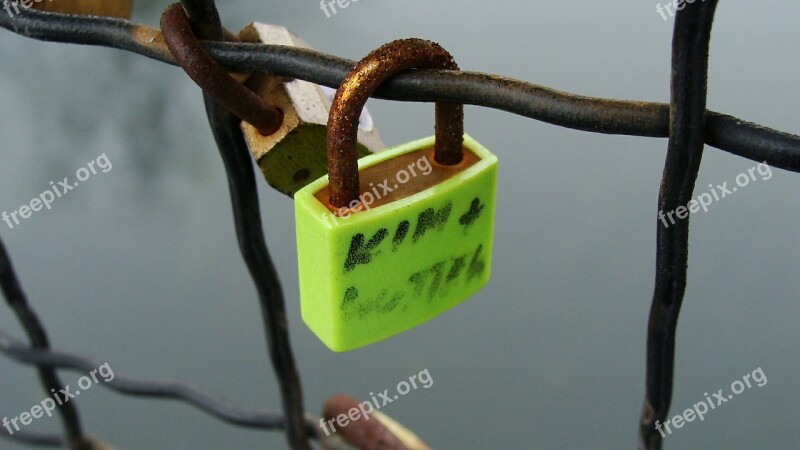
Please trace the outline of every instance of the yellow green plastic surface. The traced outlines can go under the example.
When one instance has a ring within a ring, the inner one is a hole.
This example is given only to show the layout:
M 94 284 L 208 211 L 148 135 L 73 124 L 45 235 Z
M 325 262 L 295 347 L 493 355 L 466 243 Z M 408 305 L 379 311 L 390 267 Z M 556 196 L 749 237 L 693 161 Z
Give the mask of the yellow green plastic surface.
M 477 163 L 449 179 L 408 197 L 342 218 L 335 216 L 313 195 L 328 185 L 327 174 L 295 194 L 295 210 L 301 307 L 302 317 L 309 328 L 333 351 L 347 351 L 385 339 L 424 322 L 465 300 L 487 283 L 490 275 L 497 165 L 497 157 L 466 134 L 463 146 L 480 158 Z M 368 156 L 359 161 L 359 170 L 403 154 L 432 146 L 435 138 L 429 137 Z

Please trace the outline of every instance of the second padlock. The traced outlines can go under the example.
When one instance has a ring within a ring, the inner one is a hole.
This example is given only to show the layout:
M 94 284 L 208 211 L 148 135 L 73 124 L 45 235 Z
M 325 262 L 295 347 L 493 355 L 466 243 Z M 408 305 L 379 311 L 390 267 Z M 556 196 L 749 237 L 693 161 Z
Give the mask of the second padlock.
M 269 104 L 283 111 L 283 123 L 275 133 L 265 136 L 255 127 L 244 121 L 241 125 L 246 141 L 268 184 L 280 192 L 292 196 L 300 189 L 326 172 L 326 128 L 333 90 L 309 82 L 262 74 L 258 74 L 249 78 L 245 84 Z M 284 27 L 260 23 L 253 23 L 244 28 L 238 36 L 239 41 L 310 48 L 305 42 Z M 368 111 L 364 110 L 359 124 L 357 152 L 360 157 L 385 148 Z

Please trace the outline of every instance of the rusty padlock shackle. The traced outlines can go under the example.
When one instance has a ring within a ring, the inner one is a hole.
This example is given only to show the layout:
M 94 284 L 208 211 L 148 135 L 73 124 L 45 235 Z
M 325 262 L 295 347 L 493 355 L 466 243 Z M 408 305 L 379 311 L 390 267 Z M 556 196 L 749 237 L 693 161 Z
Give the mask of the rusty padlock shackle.
M 270 135 L 279 129 L 283 121 L 283 114 L 281 110 L 266 103 L 253 92 L 230 76 L 210 55 L 192 30 L 191 23 L 181 3 L 174 3 L 166 8 L 162 15 L 160 22 L 163 37 L 171 53 L 178 63 L 196 84 L 224 107 L 238 117 L 253 125 L 264 135 Z
M 358 122 L 362 110 L 373 91 L 386 80 L 399 72 L 413 68 L 459 70 L 450 53 L 434 42 L 415 38 L 396 40 L 384 45 L 364 57 L 346 76 L 334 97 L 327 125 L 327 149 L 330 202 L 334 207 L 346 207 L 359 198 L 359 182 L 356 146 Z M 463 158 L 463 104 L 456 104 L 436 102 L 435 162 L 444 165 L 458 164 Z

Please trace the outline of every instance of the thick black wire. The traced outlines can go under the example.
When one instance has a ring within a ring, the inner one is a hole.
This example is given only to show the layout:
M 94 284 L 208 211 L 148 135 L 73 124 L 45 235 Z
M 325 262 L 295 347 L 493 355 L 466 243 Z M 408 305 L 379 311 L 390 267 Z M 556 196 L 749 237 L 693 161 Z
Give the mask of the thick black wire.
M 227 173 L 239 247 L 258 292 L 263 320 L 267 334 L 267 342 L 273 366 L 280 384 L 285 414 L 290 419 L 287 437 L 293 449 L 310 449 L 302 429 L 303 407 L 299 375 L 295 365 L 290 346 L 283 294 L 278 276 L 264 240 L 252 159 L 238 125 L 240 121 L 228 111 L 216 106 L 210 97 L 204 96 L 208 117 Z
M 137 397 L 176 400 L 193 406 L 202 412 L 233 425 L 247 428 L 267 430 L 277 430 L 286 428 L 286 420 L 281 414 L 271 411 L 236 407 L 223 400 L 212 396 L 191 385 L 177 382 L 136 379 L 114 370 L 113 379 L 99 384 L 117 393 Z M 96 369 L 102 364 L 81 356 L 53 350 L 32 348 L 12 338 L 0 330 L 0 351 L 13 360 L 23 364 L 51 369 L 64 369 L 86 374 Z M 60 436 L 49 434 L 26 432 L 19 431 L 10 436 L 6 433 L 0 433 L 4 438 L 50 446 L 63 445 L 64 441 Z M 320 439 L 317 424 L 318 419 L 305 418 L 304 428 L 308 436 Z M 327 440 L 325 445 L 331 445 Z
M 658 201 L 659 214 L 674 211 L 681 206 L 685 207 L 691 200 L 703 153 L 707 88 L 708 57 L 712 26 L 717 0 L 708 0 L 679 11 L 675 22 L 672 46 L 671 106 L 670 115 L 671 131 Z M 640 423 L 641 447 L 646 450 L 661 450 L 664 430 L 658 430 L 655 424 L 664 422 L 671 402 L 673 382 L 676 329 L 687 280 L 689 233 L 689 216 L 669 226 L 657 217 L 657 251 L 655 284 L 648 325 L 646 381 L 646 395 Z
M 375 97 L 403 101 L 436 102 L 457 102 L 498 109 L 564 127 L 599 133 L 657 137 L 669 137 L 669 105 L 661 103 L 603 99 L 572 94 L 501 76 L 472 72 L 421 70 L 395 76 L 375 92 Z M 12 18 L 0 13 L 0 26 L 27 37 L 49 41 L 104 46 L 126 50 L 164 62 L 176 65 L 158 31 L 123 19 L 62 15 L 30 9 Z M 249 43 L 209 42 L 206 47 L 220 64 L 235 72 L 259 72 L 288 76 L 336 88 L 356 62 L 304 49 Z M 720 113 L 707 111 L 705 143 L 723 150 L 759 162 L 766 161 L 770 166 L 800 172 L 800 136 L 771 129 Z
M 0 289 L 3 293 L 9 306 L 14 312 L 26 333 L 31 343 L 34 348 L 45 349 L 49 348 L 49 341 L 43 325 L 34 310 L 29 303 L 16 274 L 2 239 L 0 239 Z M 84 436 L 76 403 L 74 401 L 59 404 L 58 409 L 65 431 L 73 448 L 82 448 L 84 441 Z M 37 370 L 40 381 L 45 392 L 58 391 L 64 386 L 55 371 L 50 368 L 38 367 Z
M 205 92 L 204 101 L 209 122 L 227 173 L 237 236 L 241 253 L 257 288 L 268 347 L 273 367 L 280 385 L 284 412 L 287 418 L 286 439 L 293 450 L 311 450 L 305 427 L 301 383 L 292 352 L 288 330 L 283 294 L 279 279 L 264 238 L 252 157 L 246 144 L 237 118 Z M 215 41 L 223 39 L 223 31 L 216 6 L 213 0 L 180 0 L 198 38 Z
M 215 4 L 214 0 L 181 0 L 180 2 L 184 9 L 191 24 L 196 36 L 201 39 L 211 41 L 222 41 L 224 35 L 219 14 Z
M 100 384 L 114 391 L 132 396 L 178 400 L 185 402 L 212 416 L 237 426 L 270 430 L 276 430 L 285 428 L 285 418 L 273 411 L 249 410 L 235 407 L 222 400 L 213 398 L 195 387 L 183 383 L 160 381 L 145 381 L 126 376 L 115 370 L 112 380 Z M 88 374 L 102 364 L 83 357 L 52 350 L 31 349 L 0 330 L 0 350 L 14 361 L 49 369 L 60 368 Z

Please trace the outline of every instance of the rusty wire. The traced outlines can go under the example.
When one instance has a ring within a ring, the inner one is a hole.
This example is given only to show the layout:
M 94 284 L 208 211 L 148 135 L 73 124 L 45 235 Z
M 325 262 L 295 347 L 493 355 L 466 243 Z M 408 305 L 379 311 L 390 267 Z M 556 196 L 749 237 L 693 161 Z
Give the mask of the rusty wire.
M 461 103 L 494 108 L 564 127 L 600 133 L 670 138 L 658 206 L 663 210 L 674 209 L 690 200 L 705 144 L 775 167 L 800 172 L 800 136 L 778 131 L 705 109 L 709 38 L 717 0 L 712 0 L 678 12 L 673 39 L 673 72 L 670 104 L 592 98 L 566 93 L 522 81 L 482 73 L 441 70 L 419 70 L 394 76 L 374 92 L 376 97 L 396 100 Z M 228 174 L 239 246 L 258 289 L 274 367 L 281 382 L 289 443 L 296 449 L 308 449 L 307 437 L 316 431 L 309 429 L 302 412 L 301 391 L 288 340 L 281 287 L 263 238 L 251 160 L 234 117 L 206 95 L 207 113 Z M 662 441 L 653 424 L 666 417 L 672 395 L 675 331 L 686 284 L 688 249 L 688 219 L 668 228 L 658 225 L 656 277 L 648 330 L 646 396 L 640 423 L 641 447 L 647 450 L 661 450 Z M 210 56 L 230 71 L 268 73 L 296 78 L 332 87 L 338 87 L 355 62 L 308 50 L 248 43 L 219 42 L 224 35 L 213 0 L 182 0 L 195 34 L 203 40 Z M 72 16 L 27 10 L 14 19 L 0 15 L 0 26 L 24 36 L 43 40 L 105 46 L 126 50 L 171 64 L 177 64 L 159 31 L 121 19 Z M 33 349 L 14 344 L 0 333 L 0 349 L 19 361 L 36 365 L 40 372 L 58 367 L 71 368 L 69 358 L 43 348 L 33 339 Z M 3 290 L 12 307 L 25 297 L 13 276 L 0 277 Z M 25 432 L 15 437 L 22 441 L 54 445 L 56 438 Z M 222 408 L 205 408 L 175 393 L 170 394 L 221 418 Z M 0 272 L 12 270 L 4 250 L 0 255 Z M 80 436 L 80 429 L 67 425 L 68 437 Z

